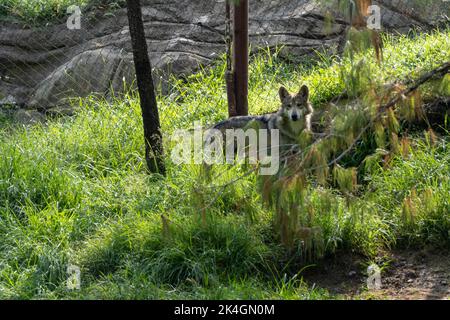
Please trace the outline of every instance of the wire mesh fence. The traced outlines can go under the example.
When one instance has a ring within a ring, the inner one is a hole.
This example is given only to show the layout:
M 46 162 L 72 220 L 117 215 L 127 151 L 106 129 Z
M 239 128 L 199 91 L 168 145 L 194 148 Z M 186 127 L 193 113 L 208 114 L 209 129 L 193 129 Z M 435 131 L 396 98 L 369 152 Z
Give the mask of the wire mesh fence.
M 30 109 L 42 113 L 53 113 L 70 112 L 70 99 L 96 94 L 108 98 L 123 91 L 125 85 L 130 86 L 134 80 L 134 72 L 126 11 L 124 0 L 0 0 L 0 109 Z M 171 93 L 167 81 L 169 75 L 185 76 L 193 73 L 202 65 L 209 65 L 220 58 L 226 49 L 225 36 L 225 0 L 205 1 L 172 0 L 164 2 L 149 0 L 142 1 L 145 28 L 155 80 L 164 93 Z M 336 20 L 331 25 L 326 21 L 324 12 L 314 7 L 317 1 L 291 0 L 281 0 L 276 2 L 268 1 L 250 1 L 250 41 L 254 52 L 261 47 L 283 47 L 282 52 L 286 57 L 301 57 L 322 48 L 333 51 L 345 35 L 348 26 L 344 21 Z M 448 12 L 448 2 L 442 1 L 421 2 L 412 6 L 410 1 L 376 1 L 382 7 L 383 24 L 401 27 L 416 23 L 425 26 L 434 22 L 426 20 L 426 14 L 418 14 L 419 9 L 441 16 Z M 275 92 L 267 92 L 267 101 L 272 103 Z

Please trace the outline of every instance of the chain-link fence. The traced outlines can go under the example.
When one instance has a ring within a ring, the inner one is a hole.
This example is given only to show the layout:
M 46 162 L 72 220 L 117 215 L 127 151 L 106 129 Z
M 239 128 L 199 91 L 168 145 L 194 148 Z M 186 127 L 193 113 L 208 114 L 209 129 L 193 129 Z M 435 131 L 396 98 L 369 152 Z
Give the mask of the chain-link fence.
M 65 112 L 71 98 L 96 94 L 107 97 L 122 91 L 125 83 L 129 85 L 135 80 L 125 3 L 123 0 L 52 0 L 46 1 L 24 0 L 0 0 L 0 108 L 26 108 L 40 113 Z M 225 0 L 206 1 L 202 0 L 169 0 L 164 2 L 149 0 L 142 1 L 144 22 L 151 61 L 154 69 L 154 79 L 167 93 L 166 80 L 170 74 L 182 76 L 191 74 L 202 65 L 208 65 L 217 60 L 226 51 L 225 34 Z M 285 0 L 275 1 L 250 1 L 250 41 L 252 48 L 284 46 L 281 52 L 291 57 L 300 57 L 319 49 L 334 50 L 345 35 L 348 26 L 344 21 L 337 19 L 331 24 L 327 21 L 325 12 L 314 1 L 298 0 Z M 434 24 L 433 20 L 428 21 L 424 13 L 411 9 L 411 1 L 377 1 L 381 8 L 383 24 L 395 28 L 409 28 L 411 24 L 425 25 Z M 436 0 L 421 9 L 442 16 L 448 12 L 448 2 Z M 267 101 L 272 100 L 275 93 L 269 92 Z

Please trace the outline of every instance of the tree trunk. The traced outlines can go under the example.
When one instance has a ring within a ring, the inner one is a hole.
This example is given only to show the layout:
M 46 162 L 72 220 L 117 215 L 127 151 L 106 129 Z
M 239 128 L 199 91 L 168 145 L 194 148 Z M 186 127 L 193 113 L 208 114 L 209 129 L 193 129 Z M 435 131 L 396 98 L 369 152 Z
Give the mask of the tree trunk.
M 127 10 L 130 32 L 132 43 L 134 62 L 137 82 L 140 98 L 143 122 L 145 143 L 145 156 L 148 168 L 150 172 L 165 175 L 165 169 L 163 153 L 162 135 L 160 128 L 160 122 L 155 93 L 150 60 L 148 55 L 148 51 L 142 18 L 142 13 L 140 0 L 127 0 Z

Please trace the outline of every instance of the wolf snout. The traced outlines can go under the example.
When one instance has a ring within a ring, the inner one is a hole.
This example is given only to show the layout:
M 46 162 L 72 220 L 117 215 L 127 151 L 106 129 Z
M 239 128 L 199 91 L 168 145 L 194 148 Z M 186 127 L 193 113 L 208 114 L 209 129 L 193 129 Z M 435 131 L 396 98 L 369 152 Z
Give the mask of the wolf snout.
M 297 114 L 293 114 L 291 117 L 293 121 L 298 121 L 299 120 L 299 116 Z

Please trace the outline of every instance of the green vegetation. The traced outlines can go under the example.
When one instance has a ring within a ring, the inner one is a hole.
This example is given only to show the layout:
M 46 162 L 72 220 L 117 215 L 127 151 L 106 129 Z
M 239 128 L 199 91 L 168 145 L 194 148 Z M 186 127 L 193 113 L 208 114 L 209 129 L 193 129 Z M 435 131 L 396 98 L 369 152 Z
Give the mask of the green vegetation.
M 171 298 L 316 299 L 335 298 L 322 289 L 308 287 L 301 279 L 301 270 L 312 263 L 320 263 L 300 246 L 288 251 L 281 245 L 273 225 L 273 212 L 263 206 L 254 175 L 247 176 L 225 188 L 213 188 L 201 178 L 199 167 L 192 165 L 176 166 L 167 159 L 168 177 L 164 180 L 147 175 L 145 171 L 140 110 L 135 93 L 131 93 L 111 103 L 93 98 L 81 100 L 75 117 L 54 119 L 43 125 L 20 127 L 4 120 L 0 134 L 0 298 Z M 447 137 L 433 139 L 420 132 L 410 137 L 409 156 L 393 158 L 386 169 L 374 161 L 363 174 L 358 197 L 351 201 L 332 186 L 312 188 L 304 206 L 309 225 L 322 228 L 324 241 L 323 252 L 328 255 L 351 251 L 373 258 L 388 248 L 428 246 L 450 248 L 450 180 L 450 142 Z M 277 110 L 278 104 L 277 90 L 281 83 L 296 91 L 302 82 L 311 86 L 313 103 L 320 109 L 320 104 L 341 93 L 345 89 L 346 70 L 351 70 L 352 61 L 322 56 L 320 61 L 306 66 L 289 63 L 269 51 L 253 58 L 250 69 L 250 113 L 258 113 Z M 191 128 L 194 121 L 210 124 L 226 117 L 226 99 L 223 87 L 224 63 L 184 79 L 173 79 L 170 94 L 159 97 L 163 129 L 167 137 L 177 129 Z M 428 35 L 386 36 L 385 61 L 380 67 L 373 61 L 373 51 L 362 52 L 374 82 L 380 83 L 412 78 L 450 59 L 450 29 Z M 68 264 L 80 266 L 82 282 L 80 291 L 69 291 L 66 286 Z M 246 172 L 244 167 L 225 167 L 213 185 L 223 185 Z M 425 96 L 444 94 L 427 86 Z M 166 138 L 166 150 L 170 155 L 171 145 Z
M 44 1 L 36 0 L 0 0 L 0 16 L 14 17 L 26 22 L 31 22 L 31 23 L 43 21 L 54 21 L 56 17 L 60 17 L 66 15 L 67 8 L 72 5 L 84 6 L 88 0 L 48 0 Z
M 68 16 L 67 12 L 67 8 L 73 5 L 79 6 L 81 8 L 88 6 L 91 8 L 94 7 L 110 10 L 115 9 L 124 5 L 125 0 L 0 0 L 0 19 L 11 19 L 33 25 L 37 25 L 55 22 L 61 17 Z

